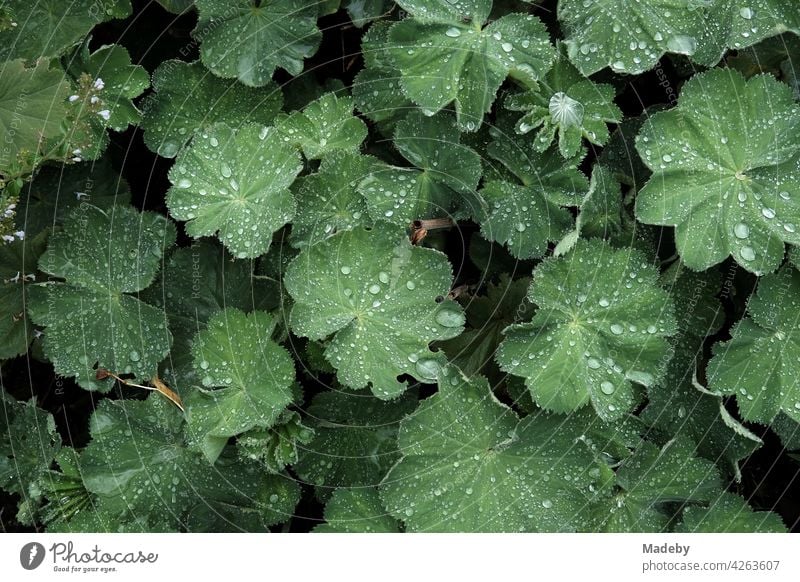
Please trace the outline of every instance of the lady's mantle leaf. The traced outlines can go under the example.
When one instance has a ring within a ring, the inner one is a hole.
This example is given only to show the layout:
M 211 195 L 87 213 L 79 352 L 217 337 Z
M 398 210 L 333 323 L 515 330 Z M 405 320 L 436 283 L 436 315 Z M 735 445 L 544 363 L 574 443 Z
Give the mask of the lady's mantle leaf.
M 508 14 L 484 27 L 492 6 L 491 0 L 475 0 L 452 3 L 447 0 L 423 2 L 416 0 L 399 0 L 399 4 L 414 16 L 396 24 L 390 29 L 388 52 L 393 63 L 402 75 L 401 85 L 406 95 L 430 116 L 454 101 L 458 124 L 461 131 L 476 131 L 482 123 L 484 113 L 489 111 L 498 89 L 509 73 L 532 85 L 548 70 L 554 59 L 555 53 L 543 23 L 533 15 Z
M 198 441 L 207 458 L 212 462 L 216 460 L 229 438 L 245 432 L 255 427 L 269 428 L 278 420 L 282 412 L 292 401 L 291 383 L 294 379 L 294 365 L 289 353 L 270 338 L 275 322 L 270 314 L 263 312 L 246 313 L 230 308 L 215 314 L 208 322 L 207 329 L 198 333 L 193 344 L 194 367 L 203 386 L 207 388 L 218 387 L 214 390 L 198 390 L 186 397 L 187 416 L 189 431 Z
M 396 378 L 408 373 L 421 381 L 434 381 L 440 365 L 428 348 L 430 342 L 455 337 L 463 330 L 464 316 L 459 305 L 450 301 L 437 304 L 449 292 L 452 282 L 451 267 L 445 255 L 434 250 L 411 245 L 403 230 L 387 227 L 370 231 L 361 228 L 340 233 L 302 252 L 290 265 L 285 276 L 285 286 L 295 302 L 291 315 L 292 330 L 300 336 L 318 340 L 333 335 L 324 354 L 336 369 L 339 381 L 353 388 L 362 388 L 370 384 L 375 395 L 385 399 L 394 398 L 406 389 Z
M 714 356 L 708 364 L 709 387 L 719 393 L 736 395 L 739 410 L 744 420 L 769 423 L 781 412 L 800 423 L 800 386 L 797 381 L 800 374 L 800 272 L 788 266 L 760 280 L 757 292 L 750 300 L 748 306 L 749 317 L 740 321 L 732 330 L 732 340 L 714 345 Z
M 510 110 L 526 112 L 515 125 L 518 133 L 525 134 L 533 130 L 538 130 L 534 143 L 537 150 L 542 152 L 548 149 L 557 136 L 560 154 L 567 159 L 573 157 L 580 152 L 583 138 L 596 145 L 604 145 L 611 137 L 606 123 L 621 123 L 622 113 L 614 103 L 615 90 L 612 85 L 598 84 L 584 78 L 562 54 L 551 70 L 537 87 L 522 93 L 511 95 L 505 104 Z
M 637 139 L 636 148 L 654 174 L 640 192 L 636 202 L 636 217 L 644 223 L 676 226 L 676 244 L 685 265 L 698 270 L 722 262 L 729 254 L 747 270 L 757 274 L 774 271 L 784 258 L 784 241 L 800 245 L 800 144 L 796 138 L 800 129 L 800 107 L 794 102 L 790 88 L 768 75 L 759 75 L 747 81 L 736 70 L 716 69 L 693 77 L 684 85 L 677 108 L 652 115 L 644 125 Z
M 705 30 L 706 7 L 712 0 L 597 0 L 587 3 L 583 0 L 560 0 L 558 4 L 558 17 L 565 32 L 569 57 L 583 75 L 587 76 L 609 66 L 616 72 L 635 74 L 651 69 L 666 52 L 691 55 L 698 49 L 698 42 Z
M 270 126 L 282 106 L 283 96 L 277 85 L 270 83 L 257 89 L 220 79 L 212 74 L 199 62 L 192 63 L 170 60 L 162 63 L 153 75 L 153 86 L 155 90 L 143 103 L 144 118 L 142 122 L 145 143 L 150 150 L 170 159 L 190 140 L 197 131 L 210 129 L 216 122 L 223 122 L 234 128 L 251 122 Z
M 268 84 L 275 69 L 279 67 L 285 69 L 290 75 L 299 75 L 303 69 L 303 60 L 316 52 L 322 35 L 316 25 L 317 15 L 317 5 L 303 0 L 278 0 L 255 3 L 251 0 L 194 0 L 200 16 L 192 36 L 201 43 L 200 49 L 201 61 L 215 74 L 224 78 L 237 78 L 245 85 L 257 87 Z
M 412 168 L 383 165 L 374 167 L 372 173 L 361 182 L 359 190 L 366 200 L 373 220 L 382 220 L 405 226 L 412 220 L 439 217 L 461 217 L 478 215 L 483 205 L 475 192 L 482 173 L 480 158 L 474 150 L 460 143 L 460 135 L 452 115 L 443 113 L 429 119 L 418 112 L 413 112 L 397 124 L 394 140 L 395 146 L 403 156 L 417 168 Z
M 671 350 L 666 338 L 676 332 L 672 298 L 657 285 L 657 271 L 634 249 L 613 250 L 606 242 L 581 240 L 567 257 L 546 260 L 536 268 L 528 298 L 540 308 L 530 322 L 511 326 L 505 330 L 506 338 L 497 350 L 496 359 L 503 370 L 524 378 L 536 403 L 548 410 L 570 412 L 591 402 L 598 415 L 605 420 L 613 420 L 631 410 L 638 401 L 633 382 L 648 386 L 657 382 L 664 372 Z
M 514 412 L 494 399 L 485 380 L 480 378 L 470 382 L 453 368 L 441 374 L 439 392 L 422 403 L 416 412 L 401 423 L 399 445 L 404 456 L 385 478 L 381 486 L 381 496 L 390 514 L 404 521 L 409 531 L 481 532 L 570 531 L 579 527 L 592 479 L 590 474 L 593 458 L 589 448 L 575 441 L 584 433 L 580 424 L 563 417 L 538 414 L 519 421 Z
M 367 135 L 367 128 L 364 122 L 353 115 L 353 99 L 348 95 L 338 96 L 334 91 L 325 94 L 305 107 L 302 112 L 296 111 L 286 118 L 277 123 L 278 128 L 288 141 L 300 147 L 307 159 L 318 159 L 327 153 L 339 150 L 356 151 Z
M 275 129 L 252 125 L 245 126 L 236 131 L 223 124 L 218 124 L 196 136 L 190 147 L 181 152 L 169 174 L 173 187 L 167 192 L 167 204 L 174 218 L 187 221 L 186 233 L 195 238 L 217 235 L 236 258 L 253 258 L 264 254 L 269 247 L 273 233 L 294 217 L 295 202 L 288 188 L 303 167 L 299 155 L 290 145 L 285 143 Z
M 682 522 L 677 527 L 677 532 L 702 533 L 786 533 L 787 529 L 779 515 L 766 511 L 754 511 L 745 500 L 735 494 L 724 492 L 707 507 L 689 506 L 684 510 Z
M 90 426 L 92 440 L 81 455 L 80 465 L 85 487 L 97 496 L 98 502 L 94 510 L 109 522 L 127 531 L 265 531 L 266 526 L 284 521 L 291 515 L 299 497 L 298 486 L 285 476 L 266 474 L 255 465 L 249 465 L 233 459 L 222 458 L 212 467 L 198 454 L 185 445 L 181 418 L 175 408 L 154 398 L 143 400 L 102 401 L 92 416 Z
M 65 282 L 31 286 L 29 312 L 34 323 L 45 326 L 44 351 L 58 374 L 77 378 L 79 385 L 90 390 L 110 390 L 112 383 L 95 379 L 97 366 L 119 374 L 132 374 L 140 381 L 147 381 L 156 373 L 157 365 L 168 353 L 172 341 L 162 312 L 131 295 L 150 285 L 159 269 L 164 251 L 175 243 L 175 227 L 161 215 L 148 212 L 140 213 L 129 207 L 114 207 L 105 211 L 85 203 L 73 212 L 62 230 L 51 236 L 47 250 L 39 262 L 39 269 Z
M 313 531 L 317 533 L 397 533 L 401 530 L 398 521 L 388 514 L 381 501 L 376 488 L 359 488 L 357 489 L 339 489 L 334 492 L 324 511 L 325 523 L 317 526 Z

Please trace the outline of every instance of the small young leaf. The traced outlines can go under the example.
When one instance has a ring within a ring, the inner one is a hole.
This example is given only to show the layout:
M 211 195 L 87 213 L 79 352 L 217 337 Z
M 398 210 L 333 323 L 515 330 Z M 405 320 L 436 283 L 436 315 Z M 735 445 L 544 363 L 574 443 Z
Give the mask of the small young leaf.
M 676 531 L 690 533 L 786 533 L 787 529 L 780 517 L 774 513 L 766 511 L 754 511 L 743 498 L 725 491 L 706 508 L 695 506 L 689 506 L 684 510 L 682 522 L 677 526 Z

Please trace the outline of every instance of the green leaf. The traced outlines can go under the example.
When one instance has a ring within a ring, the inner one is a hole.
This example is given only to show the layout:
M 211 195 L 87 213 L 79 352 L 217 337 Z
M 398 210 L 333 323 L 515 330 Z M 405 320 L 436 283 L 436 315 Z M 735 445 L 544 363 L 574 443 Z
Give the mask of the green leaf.
M 546 259 L 536 268 L 528 297 L 539 309 L 530 322 L 511 326 L 505 330 L 506 337 L 496 353 L 496 360 L 504 371 L 523 377 L 536 403 L 546 410 L 569 412 L 580 408 L 590 402 L 601 419 L 612 420 L 631 410 L 639 400 L 633 383 L 652 385 L 660 379 L 671 354 L 671 347 L 665 338 L 677 332 L 672 301 L 668 294 L 657 286 L 657 272 L 638 251 L 628 248 L 617 250 L 600 241 L 579 241 L 567 257 Z
M 344 5 L 353 23 L 356 27 L 361 28 L 377 20 L 393 8 L 393 3 L 388 0 L 345 0 Z
M 401 423 L 399 444 L 404 456 L 391 470 L 381 485 L 381 496 L 390 514 L 404 521 L 409 531 L 474 532 L 572 531 L 580 525 L 591 482 L 592 455 L 587 447 L 574 444 L 584 429 L 567 418 L 543 415 L 531 416 L 520 421 L 512 411 L 494 399 L 484 379 L 469 381 L 451 368 L 441 375 L 439 392 L 422 402 L 417 411 Z
M 528 318 L 532 315 L 534 306 L 525 300 L 530 278 L 512 280 L 504 273 L 497 284 L 489 283 L 485 295 L 469 296 L 460 301 L 465 309 L 467 325 L 467 330 L 457 337 L 446 341 L 441 344 L 451 363 L 459 367 L 468 377 L 480 373 L 487 374 L 492 367 L 494 354 L 502 339 L 502 331 L 509 325 Z
M 53 415 L 37 407 L 34 398 L 27 402 L 16 401 L 3 388 L 0 392 L 0 487 L 8 492 L 20 495 L 24 503 L 30 495 L 28 490 L 30 485 L 36 483 L 40 476 L 48 470 L 61 446 L 61 438 L 57 432 Z
M 333 494 L 324 511 L 325 523 L 316 526 L 313 531 L 319 533 L 399 533 L 401 524 L 386 512 L 380 500 L 377 490 L 373 488 L 359 488 L 357 489 L 337 489 Z
M 446 256 L 434 250 L 411 245 L 404 231 L 386 226 L 379 230 L 357 229 L 340 233 L 302 252 L 290 265 L 285 276 L 285 286 L 295 302 L 290 318 L 292 330 L 298 335 L 315 340 L 333 336 L 325 349 L 325 358 L 336 368 L 339 381 L 353 389 L 371 385 L 374 395 L 384 399 L 395 398 L 407 387 L 396 378 L 408 373 L 421 381 L 434 380 L 439 364 L 428 347 L 429 342 L 456 337 L 463 329 L 464 317 L 460 307 L 450 300 L 437 305 L 436 299 L 448 295 L 452 282 L 452 271 Z
M 171 340 L 162 312 L 131 295 L 145 288 L 153 281 L 161 263 L 164 250 L 174 244 L 176 234 L 173 225 L 161 215 L 148 212 L 140 213 L 129 207 L 115 207 L 107 211 L 84 203 L 71 214 L 63 229 L 50 237 L 47 250 L 39 262 L 39 269 L 64 281 L 31 286 L 28 310 L 34 323 L 45 326 L 44 352 L 59 375 L 76 378 L 80 385 L 89 390 L 110 391 L 113 382 L 94 378 L 98 366 L 118 374 L 133 374 L 139 381 L 148 381 L 156 372 L 158 363 L 168 354 Z
M 292 223 L 291 241 L 293 246 L 300 248 L 313 245 L 330 237 L 339 232 L 353 229 L 357 227 L 372 224 L 368 213 L 367 204 L 356 188 L 378 162 L 376 158 L 351 152 L 337 151 L 325 156 L 322 160 L 318 172 L 301 178 L 296 181 L 293 190 L 297 204 L 297 213 Z
M 413 164 L 414 168 L 385 165 L 374 167 L 371 173 L 359 185 L 358 190 L 366 199 L 370 214 L 374 220 L 383 220 L 404 226 L 417 219 L 444 217 L 460 218 L 475 215 L 481 211 L 483 204 L 476 192 L 482 169 L 479 156 L 474 150 L 460 143 L 460 136 L 454 118 L 445 112 L 429 119 L 418 112 L 413 112 L 397 124 L 394 139 L 394 145 L 404 158 Z
M 693 77 L 684 85 L 677 108 L 657 113 L 648 119 L 637 139 L 637 150 L 654 174 L 636 198 L 636 216 L 645 223 L 676 226 L 675 241 L 683 262 L 690 268 L 701 270 L 721 262 L 729 255 L 746 270 L 758 274 L 774 271 L 784 259 L 784 241 L 800 245 L 800 143 L 794 138 L 800 130 L 800 108 L 794 103 L 790 89 L 770 76 L 762 74 L 747 81 L 737 70 L 717 69 Z
M 790 30 L 800 34 L 800 10 L 793 0 L 750 0 L 743 5 L 740 0 L 718 0 L 710 6 L 709 15 L 705 32 L 692 59 L 696 62 L 709 66 L 716 64 L 723 56 L 727 49 L 740 50 L 758 43 L 764 39 Z
M 273 233 L 293 218 L 296 204 L 288 188 L 303 167 L 298 154 L 289 144 L 284 143 L 277 130 L 253 125 L 244 126 L 235 131 L 224 124 L 218 124 L 194 138 L 190 146 L 179 155 L 169 174 L 173 186 L 167 193 L 167 204 L 174 218 L 187 221 L 186 233 L 195 238 L 216 235 L 236 258 L 252 258 L 262 255 L 268 250 Z
M 174 14 L 182 14 L 194 8 L 194 0 L 157 0 L 160 5 L 166 10 Z
M 367 128 L 363 121 L 353 115 L 353 99 L 347 95 L 339 96 L 334 92 L 329 92 L 307 105 L 302 111 L 296 111 L 286 118 L 277 123 L 278 131 L 291 143 L 302 149 L 306 159 L 321 159 L 325 154 L 339 150 L 356 151 L 367 135 Z
M 522 93 L 513 94 L 504 102 L 508 109 L 526 112 L 517 122 L 516 131 L 522 135 L 537 129 L 534 145 L 538 152 L 547 150 L 557 136 L 559 151 L 564 158 L 571 158 L 580 152 L 583 138 L 596 145 L 605 145 L 611 136 L 606 123 L 621 123 L 622 113 L 614 103 L 615 89 L 612 85 L 598 84 L 584 78 L 559 51 L 559 57 L 554 66 L 537 87 Z
M 620 532 L 661 532 L 666 530 L 670 517 L 670 503 L 697 503 L 708 502 L 720 494 L 721 483 L 713 462 L 693 457 L 693 444 L 685 438 L 678 438 L 670 441 L 661 449 L 646 441 L 617 469 L 615 483 L 608 496 L 598 503 L 594 510 L 593 531 Z
M 124 400 L 120 401 L 102 400 L 91 417 L 90 428 L 92 439 L 81 455 L 80 468 L 86 489 L 98 497 L 97 513 L 124 531 L 265 531 L 267 526 L 284 521 L 290 516 L 299 498 L 298 486 L 285 476 L 264 474 L 257 466 L 222 458 L 213 467 L 185 445 L 182 430 L 182 421 L 178 410 L 162 398 L 151 398 L 144 401 Z
M 192 35 L 200 44 L 201 61 L 217 76 L 225 78 L 236 78 L 244 84 L 253 87 L 259 87 L 268 84 L 276 68 L 282 68 L 292 75 L 298 75 L 302 72 L 304 59 L 312 56 L 320 45 L 321 33 L 316 25 L 318 6 L 314 3 L 308 4 L 302 0 L 278 0 L 256 4 L 251 0 L 194 0 L 200 16 Z
M 269 125 L 273 122 L 283 103 L 283 96 L 280 89 L 273 82 L 256 89 L 221 79 L 209 73 L 200 62 L 189 63 L 173 60 L 163 61 L 153 75 L 153 92 L 143 102 L 144 117 L 142 122 L 145 143 L 150 150 L 171 159 L 196 133 L 211 129 L 214 124 L 220 122 L 236 128 L 249 123 Z
M 682 522 L 677 526 L 676 531 L 690 533 L 786 533 L 787 529 L 779 515 L 768 511 L 754 511 L 745 500 L 734 494 L 725 492 L 712 502 L 708 508 L 693 506 L 688 507 L 684 510 Z
M 5 173 L 21 154 L 38 154 L 43 140 L 59 136 L 63 133 L 61 122 L 66 112 L 64 104 L 68 96 L 69 84 L 63 73 L 56 70 L 50 70 L 46 60 L 38 61 L 33 68 L 25 68 L 22 60 L 14 60 L 5 63 L 0 71 L 0 132 L 3 136 L 3 153 L 0 157 L 0 172 Z M 0 46 L 6 46 L 4 42 L 0 42 Z
M 551 67 L 555 54 L 544 24 L 533 15 L 507 14 L 483 28 L 491 8 L 491 2 L 484 0 L 451 4 L 446 0 L 423 2 L 399 0 L 399 4 L 414 16 L 397 23 L 390 30 L 388 52 L 393 64 L 402 74 L 401 85 L 406 95 L 431 116 L 454 101 L 458 125 L 462 131 L 476 131 L 482 123 L 484 114 L 490 110 L 498 89 L 509 73 L 532 85 Z
M 709 388 L 718 393 L 735 395 L 740 413 L 745 420 L 769 424 L 781 411 L 796 422 L 800 422 L 800 391 L 796 379 L 800 373 L 800 297 L 800 272 L 788 266 L 773 274 L 760 279 L 757 292 L 748 302 L 748 317 L 738 322 L 731 331 L 731 340 L 714 345 L 714 356 L 708 364 Z
M 286 410 L 272 427 L 266 430 L 254 429 L 238 436 L 236 444 L 238 455 L 244 460 L 255 461 L 261 464 L 269 473 L 280 473 L 289 465 L 298 462 L 300 450 L 310 443 L 314 436 L 314 430 L 302 424 L 301 417 L 297 412 Z
M 566 210 L 548 201 L 542 188 L 522 186 L 506 182 L 489 182 L 484 184 L 480 192 L 490 209 L 487 216 L 481 223 L 481 233 L 488 240 L 506 245 L 512 256 L 520 259 L 537 258 L 542 257 L 548 249 L 548 243 L 559 240 L 573 225 L 572 215 Z
M 587 76 L 606 67 L 611 67 L 614 72 L 633 74 L 638 74 L 653 68 L 665 53 L 691 55 L 695 53 L 706 26 L 707 6 L 712 4 L 705 0 L 651 0 L 644 2 L 637 0 L 599 0 L 586 4 L 581 0 L 561 0 L 558 5 L 558 18 L 564 31 L 569 57 L 583 75 Z
M 109 157 L 104 157 L 90 164 L 59 166 L 46 166 L 41 168 L 23 190 L 17 214 L 17 227 L 26 232 L 26 236 L 31 236 L 39 233 L 47 227 L 60 226 L 68 215 L 82 203 L 88 203 L 103 209 L 128 205 L 131 197 L 128 183 L 112 166 Z
M 289 353 L 270 338 L 275 322 L 270 314 L 256 311 L 247 315 L 237 309 L 229 308 L 216 314 L 209 319 L 206 329 L 198 333 L 193 343 L 194 366 L 203 386 L 214 390 L 198 389 L 186 397 L 187 420 L 192 442 L 197 442 L 208 459 L 213 462 L 217 459 L 229 437 L 239 435 L 256 427 L 269 428 L 277 422 L 285 408 L 292 402 L 291 384 L 294 379 L 294 365 Z
M 385 402 L 377 398 L 345 391 L 327 391 L 316 396 L 306 412 L 314 421 L 315 437 L 302 451 L 294 470 L 303 481 L 316 486 L 318 495 L 324 499 L 332 492 L 344 488 L 376 486 L 400 456 L 397 444 L 398 421 L 415 409 L 417 396 L 410 392 L 391 402 Z
M 510 181 L 515 179 L 527 187 L 541 191 L 549 202 L 563 206 L 578 206 L 589 189 L 589 180 L 577 167 L 585 156 L 583 151 L 573 158 L 565 159 L 557 152 L 556 148 L 551 148 L 544 152 L 537 151 L 532 140 L 515 134 L 512 129 L 499 126 L 491 129 L 492 140 L 487 149 L 488 155 L 495 160 L 510 174 L 506 179 Z
M 24 354 L 34 336 L 33 326 L 25 311 L 26 302 L 30 283 L 36 280 L 38 271 L 37 263 L 46 247 L 47 233 L 42 233 L 37 236 L 15 241 L 11 243 L 0 244 L 0 360 Z
M 129 0 L 71 0 L 67 2 L 60 0 L 39 0 L 32 2 L 21 0 L 4 0 L 2 8 L 9 12 L 14 25 L 0 31 L 0 60 L 24 59 L 30 61 L 38 59 L 46 59 L 58 56 L 77 43 L 97 24 L 115 18 L 125 18 L 131 15 L 131 6 Z
M 130 125 L 137 125 L 141 118 L 141 113 L 132 100 L 141 95 L 150 85 L 149 73 L 142 66 L 132 64 L 129 53 L 124 46 L 116 44 L 102 46 L 91 54 L 86 43 L 71 57 L 68 71 L 78 80 L 85 74 L 84 80 L 91 82 L 96 91 L 91 93 L 98 98 L 100 111 L 108 111 L 108 117 L 102 117 L 104 125 L 118 131 L 123 131 Z M 87 93 L 87 99 L 91 98 Z

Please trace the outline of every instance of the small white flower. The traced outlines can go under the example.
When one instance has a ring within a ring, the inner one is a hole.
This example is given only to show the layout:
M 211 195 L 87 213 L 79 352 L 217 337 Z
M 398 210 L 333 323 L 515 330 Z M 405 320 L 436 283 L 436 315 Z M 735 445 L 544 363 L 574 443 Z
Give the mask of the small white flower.
M 25 236 L 25 232 L 21 230 L 15 232 L 14 235 L 21 240 L 23 240 Z
M 76 148 L 72 151 L 73 155 L 79 156 L 80 154 L 81 156 L 82 151 L 80 148 Z
M 15 239 L 14 236 L 10 235 L 2 235 L 3 242 L 4 241 L 8 243 L 13 242 L 14 242 Z
M 71 160 L 72 162 L 76 162 L 77 163 L 82 161 L 82 158 L 78 156 L 74 156 L 76 157 L 72 157 Z
M 6 283 L 18 283 L 20 279 L 21 273 L 18 271 L 15 276 L 12 277 L 3 281 Z M 2 238 L 6 238 L 5 236 Z
M 90 99 L 91 104 L 95 104 L 99 102 L 100 101 L 99 97 L 95 96 L 92 96 Z
M 109 120 L 111 115 L 109 109 L 105 109 L 98 112 L 98 115 L 104 119 L 105 120 Z
M 102 90 L 103 89 L 105 85 L 102 79 L 98 77 L 93 83 L 93 87 L 98 90 Z
M 72 95 L 68 97 L 68 101 L 70 102 L 74 102 L 78 100 L 80 96 L 76 95 Z
M 26 274 L 23 276 L 23 280 L 26 281 L 34 281 L 36 280 L 36 276 L 35 273 L 30 273 L 32 274 Z

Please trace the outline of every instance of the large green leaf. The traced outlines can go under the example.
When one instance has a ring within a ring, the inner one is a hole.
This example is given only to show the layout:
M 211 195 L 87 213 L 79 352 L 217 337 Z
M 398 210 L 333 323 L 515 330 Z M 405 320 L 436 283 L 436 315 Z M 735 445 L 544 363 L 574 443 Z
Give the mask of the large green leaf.
M 639 400 L 633 383 L 652 385 L 660 379 L 672 352 L 666 338 L 676 332 L 672 298 L 657 286 L 657 272 L 638 251 L 628 248 L 615 250 L 602 241 L 579 241 L 567 257 L 547 259 L 536 268 L 528 297 L 539 309 L 530 322 L 511 326 L 505 330 L 506 337 L 496 353 L 496 360 L 504 371 L 523 377 L 536 403 L 546 409 L 561 412 L 576 410 L 590 402 L 601 419 L 613 420 L 631 410 Z
M 174 218 L 187 221 L 186 233 L 195 238 L 217 235 L 236 258 L 253 258 L 264 254 L 268 249 L 274 232 L 293 218 L 296 204 L 288 188 L 303 167 L 299 155 L 290 145 L 285 143 L 275 129 L 250 124 L 235 131 L 225 124 L 218 124 L 196 136 L 189 147 L 180 153 L 168 176 L 173 185 L 167 194 L 167 204 Z
M 199 62 L 189 63 L 172 60 L 162 62 L 153 75 L 153 92 L 143 102 L 144 117 L 142 123 L 145 144 L 153 151 L 164 157 L 172 158 L 199 131 L 210 129 L 218 121 L 235 128 L 247 123 L 271 124 L 282 105 L 283 95 L 276 85 L 269 83 L 259 88 L 250 88 L 238 83 L 223 80 L 213 75 Z
M 787 266 L 776 273 L 765 277 L 759 283 L 758 290 L 748 303 L 749 316 L 737 323 L 731 332 L 731 340 L 714 345 L 714 356 L 708 366 L 709 387 L 718 393 L 735 395 L 739 410 L 745 420 L 769 423 L 781 412 L 800 423 L 800 387 L 796 381 L 800 372 L 800 272 Z
M 399 0 L 399 4 L 414 16 L 392 26 L 389 35 L 388 52 L 393 63 L 402 75 L 401 83 L 404 93 L 430 116 L 454 101 L 459 128 L 463 131 L 475 131 L 481 126 L 484 114 L 490 110 L 498 89 L 509 73 L 531 85 L 548 70 L 554 59 L 555 53 L 543 23 L 533 15 L 507 14 L 484 27 L 492 6 L 491 0 L 473 0 L 454 3 L 444 0 L 421 2 L 414 0 Z
M 324 533 L 396 533 L 400 531 L 399 523 L 385 511 L 380 500 L 377 490 L 373 488 L 359 488 L 357 489 L 337 489 L 333 494 L 330 500 L 326 505 L 324 514 L 325 522 L 314 528 L 313 532 Z
M 93 414 L 90 423 L 91 441 L 81 455 L 80 468 L 86 489 L 97 496 L 98 502 L 94 510 L 100 519 L 124 531 L 265 531 L 267 526 L 284 521 L 289 518 L 299 498 L 298 486 L 285 476 L 265 474 L 260 468 L 234 459 L 222 458 L 212 466 L 186 445 L 182 430 L 182 419 L 178 410 L 157 394 L 145 401 L 124 400 L 120 401 L 103 400 Z
M 614 72 L 637 74 L 653 68 L 666 52 L 692 56 L 697 51 L 698 43 L 706 27 L 706 7 L 712 3 L 708 0 L 596 0 L 588 3 L 583 0 L 560 0 L 558 4 L 558 18 L 565 33 L 569 57 L 583 75 L 587 76 L 606 67 L 611 67 Z
M 800 245 L 800 144 L 795 137 L 800 129 L 800 107 L 794 102 L 790 88 L 768 75 L 759 75 L 747 81 L 737 70 L 716 69 L 693 77 L 684 85 L 677 108 L 652 115 L 644 125 L 637 139 L 637 149 L 653 175 L 637 196 L 636 215 L 644 223 L 676 226 L 675 240 L 683 262 L 692 269 L 703 269 L 721 262 L 730 254 L 744 268 L 756 274 L 774 271 L 784 258 L 784 241 Z
M 474 150 L 460 143 L 460 135 L 454 119 L 450 114 L 442 113 L 429 119 L 419 112 L 413 112 L 397 124 L 394 139 L 395 146 L 406 159 L 417 167 L 413 168 L 384 165 L 374 167 L 358 188 L 367 201 L 370 213 L 374 220 L 381 220 L 407 226 L 412 220 L 441 217 L 466 217 L 479 214 L 482 209 L 482 202 L 475 192 L 482 170 L 479 156 Z
M 417 411 L 401 423 L 399 443 L 404 456 L 385 478 L 381 486 L 381 496 L 390 514 L 404 521 L 409 531 L 486 532 L 569 531 L 579 528 L 590 492 L 592 459 L 590 449 L 577 441 L 585 428 L 565 417 L 538 415 L 519 420 L 513 411 L 494 399 L 484 379 L 468 380 L 450 368 L 440 376 L 440 391 L 421 403 Z
M 676 529 L 680 532 L 699 533 L 786 533 L 787 529 L 780 516 L 771 512 L 755 511 L 739 496 L 727 492 L 722 494 L 710 504 L 708 508 L 693 506 L 687 507 L 683 513 L 683 519 Z
M 335 366 L 339 381 L 353 389 L 371 385 L 373 393 L 380 398 L 394 398 L 405 390 L 405 384 L 397 380 L 398 376 L 409 374 L 422 381 L 434 381 L 439 364 L 428 347 L 429 342 L 453 338 L 463 330 L 464 318 L 460 306 L 451 301 L 438 302 L 449 292 L 452 282 L 452 271 L 446 256 L 434 250 L 411 245 L 403 230 L 387 226 L 378 230 L 357 229 L 340 233 L 302 252 L 290 265 L 285 276 L 285 286 L 295 302 L 290 318 L 292 329 L 296 334 L 313 339 L 332 337 L 325 350 L 325 357 Z
M 2 9 L 10 12 L 11 19 L 15 24 L 0 31 L 0 60 L 23 59 L 31 61 L 56 57 L 81 40 L 96 24 L 115 18 L 125 18 L 131 14 L 131 6 L 129 0 L 39 0 L 33 2 L 22 0 L 3 0 Z
M 289 353 L 270 338 L 276 322 L 269 313 L 256 311 L 247 315 L 236 309 L 228 308 L 211 317 L 205 330 L 199 332 L 193 343 L 194 366 L 204 389 L 198 388 L 186 397 L 187 421 L 192 440 L 197 442 L 211 463 L 216 460 L 229 438 L 243 433 L 255 427 L 268 428 L 277 422 L 285 408 L 292 402 L 291 385 L 294 379 L 294 365 Z
M 317 4 L 299 0 L 277 0 L 266 2 L 258 0 L 194 0 L 200 17 L 192 34 L 200 43 L 201 60 L 215 74 L 224 78 L 236 78 L 247 86 L 258 87 L 268 84 L 275 69 L 281 67 L 292 75 L 299 75 L 303 69 L 303 60 L 315 54 L 322 35 L 316 25 L 317 15 Z
M 0 70 L 0 132 L 3 136 L 3 146 L 0 158 L 0 172 L 4 172 L 12 167 L 20 154 L 36 155 L 39 151 L 42 140 L 62 135 L 61 123 L 65 113 L 65 102 L 68 96 L 69 84 L 63 73 L 56 70 L 50 70 L 46 61 L 40 61 L 32 68 L 26 68 L 21 60 L 5 62 Z
M 71 214 L 63 229 L 50 237 L 47 250 L 38 264 L 41 270 L 64 281 L 31 286 L 28 310 L 35 324 L 46 326 L 43 350 L 58 374 L 74 378 L 85 389 L 107 391 L 113 386 L 110 380 L 96 380 L 96 368 L 102 367 L 118 374 L 133 374 L 139 381 L 148 381 L 156 372 L 158 363 L 167 355 L 172 340 L 162 312 L 132 295 L 151 284 L 160 266 L 164 250 L 174 244 L 176 233 L 173 225 L 161 215 L 148 212 L 140 213 L 129 207 L 114 207 L 106 211 L 84 203 Z

